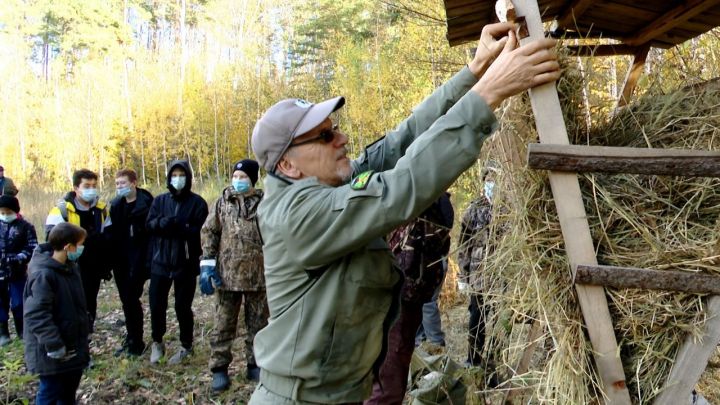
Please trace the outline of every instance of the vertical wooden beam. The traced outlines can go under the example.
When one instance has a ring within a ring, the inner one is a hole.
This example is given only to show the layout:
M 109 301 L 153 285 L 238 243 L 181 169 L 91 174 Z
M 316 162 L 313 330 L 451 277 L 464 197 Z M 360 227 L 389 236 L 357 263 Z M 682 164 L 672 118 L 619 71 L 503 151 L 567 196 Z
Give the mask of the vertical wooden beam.
M 626 76 L 624 86 L 620 97 L 616 106 L 616 110 L 626 105 L 630 102 L 633 93 L 637 84 L 638 80 L 642 73 L 650 47 L 649 45 L 645 45 L 636 49 L 631 67 Z
M 692 336 L 687 336 L 676 357 L 673 367 L 665 383 L 663 390 L 655 399 L 654 405 L 666 405 L 689 404 L 692 391 L 697 383 L 709 360 L 715 351 L 720 340 L 720 295 L 709 296 L 706 305 L 706 310 L 708 318 L 706 322 L 706 333 L 699 342 Z
M 535 350 L 540 342 L 543 334 L 543 326 L 541 320 L 535 320 L 532 324 L 527 339 L 528 345 L 525 349 L 521 358 L 514 372 L 515 375 L 521 375 L 526 373 L 529 369 L 530 363 Z M 513 404 L 516 397 L 523 391 L 516 389 L 508 391 L 503 402 L 504 404 L 509 405 Z
M 576 285 L 576 290 L 593 349 L 593 354 L 601 381 L 604 398 L 608 404 L 631 404 L 629 393 L 626 386 L 624 372 L 619 356 L 618 348 L 604 290 L 602 287 Z M 594 247 L 578 181 L 577 174 L 550 171 L 549 178 L 559 218 L 571 269 L 580 264 L 597 264 Z M 555 83 L 550 83 L 530 89 L 530 98 L 541 143 L 570 144 L 560 105 Z M 522 46 L 532 40 L 543 38 L 543 28 L 537 0 L 513 0 L 518 15 L 525 17 L 530 36 L 520 41 Z

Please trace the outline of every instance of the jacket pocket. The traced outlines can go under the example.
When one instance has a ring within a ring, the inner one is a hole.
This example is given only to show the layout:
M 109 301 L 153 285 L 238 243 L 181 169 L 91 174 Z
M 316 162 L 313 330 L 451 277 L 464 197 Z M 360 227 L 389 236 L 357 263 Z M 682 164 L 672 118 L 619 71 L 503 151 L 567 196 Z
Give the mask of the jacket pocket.
M 394 260 L 391 252 L 386 242 L 380 238 L 372 240 L 365 249 L 353 254 L 351 261 L 348 265 L 348 275 L 350 280 L 355 283 L 365 287 L 376 288 L 384 290 L 392 288 L 399 279 L 399 276 L 393 267 Z

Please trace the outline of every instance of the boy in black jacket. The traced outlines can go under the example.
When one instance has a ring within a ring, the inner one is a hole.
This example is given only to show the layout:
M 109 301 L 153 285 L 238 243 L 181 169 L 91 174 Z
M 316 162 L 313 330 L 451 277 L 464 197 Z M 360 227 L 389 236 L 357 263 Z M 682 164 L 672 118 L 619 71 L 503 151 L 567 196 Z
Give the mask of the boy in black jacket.
M 188 160 L 180 160 L 170 163 L 166 182 L 169 192 L 157 196 L 151 206 L 147 222 L 147 228 L 152 238 L 151 247 L 152 253 L 150 291 L 151 324 L 152 332 L 151 363 L 157 363 L 165 354 L 163 339 L 166 329 L 166 313 L 170 288 L 174 284 L 175 310 L 179 325 L 181 347 L 169 361 L 170 364 L 178 364 L 192 352 L 194 321 L 191 307 L 195 292 L 201 254 L 200 230 L 208 214 L 208 207 L 203 198 L 191 191 L 192 175 Z
M 17 336 L 22 339 L 23 331 L 23 292 L 27 278 L 26 269 L 37 243 L 36 231 L 33 225 L 25 220 L 19 215 L 20 207 L 17 199 L 9 195 L 2 195 L 0 199 L 0 347 L 9 344 L 10 340 L 8 324 L 10 311 L 12 312 Z
M 146 228 L 146 222 L 153 197 L 148 191 L 137 187 L 137 173 L 131 169 L 122 169 L 116 173 L 115 178 L 117 197 L 111 201 L 110 215 L 112 224 L 110 235 L 110 240 L 115 256 L 113 262 L 113 269 L 114 277 L 124 312 L 127 335 L 121 348 L 116 351 L 116 357 L 125 353 L 132 356 L 140 356 L 144 351 L 146 346 L 143 340 L 143 310 L 140 299 L 144 289 L 145 281 L 149 279 L 149 259 L 148 250 L 150 237 Z
M 40 375 L 39 389 L 36 400 L 36 404 L 73 404 L 83 370 L 89 364 L 89 349 L 88 338 L 90 330 L 90 323 L 81 278 L 76 263 L 84 248 L 83 244 L 87 234 L 85 230 L 69 223 L 61 223 L 54 226 L 48 237 L 48 243 L 39 246 L 29 264 L 29 278 L 24 292 L 25 344 L 25 359 L 29 372 Z

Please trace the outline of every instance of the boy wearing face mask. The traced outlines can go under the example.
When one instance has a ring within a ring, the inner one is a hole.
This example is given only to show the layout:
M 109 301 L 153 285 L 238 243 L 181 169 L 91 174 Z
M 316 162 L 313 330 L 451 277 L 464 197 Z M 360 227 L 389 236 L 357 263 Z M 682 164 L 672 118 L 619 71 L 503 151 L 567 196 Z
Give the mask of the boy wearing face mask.
M 36 404 L 73 404 L 82 373 L 89 363 L 89 345 L 88 340 L 90 325 L 81 277 L 76 265 L 77 261 L 83 254 L 86 231 L 78 226 L 64 222 L 54 227 L 48 235 L 48 243 L 42 244 L 36 250 L 29 264 L 29 278 L 23 295 L 25 326 L 24 334 L 26 363 L 29 372 L 39 375 L 40 382 L 36 400 Z
M 50 211 L 45 224 L 46 240 L 54 226 L 60 223 L 67 222 L 82 227 L 86 232 L 85 251 L 78 263 L 85 293 L 87 307 L 90 315 L 90 326 L 93 331 L 97 308 L 97 298 L 101 281 L 111 279 L 110 251 L 107 241 L 111 221 L 107 204 L 99 198 L 97 174 L 87 169 L 81 169 L 74 172 L 72 177 L 73 185 L 73 191 L 67 193 Z
M 192 192 L 192 174 L 188 160 L 171 161 L 167 176 L 167 187 L 169 191 L 156 197 L 151 205 L 146 225 L 151 238 L 151 271 L 149 292 L 152 330 L 151 363 L 158 363 L 165 353 L 163 338 L 166 331 L 166 314 L 170 289 L 174 285 L 175 310 L 179 325 L 181 348 L 169 359 L 169 364 L 178 364 L 192 353 L 194 321 L 191 307 L 196 287 L 201 253 L 200 230 L 208 214 L 208 206 L 202 197 Z
M 150 277 L 149 235 L 145 226 L 153 197 L 151 193 L 137 186 L 137 173 L 131 169 L 121 169 L 115 175 L 116 196 L 111 203 L 110 215 L 112 222 L 111 242 L 114 252 L 113 269 L 114 277 L 123 309 L 127 334 L 122 346 L 116 351 L 115 356 L 126 354 L 132 356 L 140 356 L 146 348 L 143 338 L 143 310 L 140 299 L 142 295 L 145 283 Z
M 257 222 L 256 210 L 263 196 L 263 191 L 254 188 L 258 178 L 259 165 L 255 160 L 246 159 L 238 162 L 233 166 L 231 186 L 225 188 L 221 197 L 217 199 L 201 231 L 203 254 L 200 266 L 201 271 L 200 286 L 203 294 L 212 295 L 217 287 L 217 303 L 215 309 L 215 328 L 212 333 L 210 342 L 211 350 L 209 366 L 213 374 L 212 387 L 213 391 L 225 391 L 229 386 L 228 368 L 233 358 L 232 345 L 236 335 L 239 314 L 244 300 L 244 312 L 245 330 L 243 334 L 245 344 L 246 376 L 248 380 L 257 381 L 260 373 L 253 354 L 253 341 L 256 333 L 266 325 L 269 314 L 266 298 L 263 263 L 262 242 Z
M 22 338 L 23 332 L 23 308 L 22 297 L 27 279 L 27 265 L 37 244 L 36 232 L 34 226 L 19 215 L 20 208 L 18 200 L 14 197 L 4 194 L 0 199 L 0 339 L 0 347 L 11 343 L 8 325 L 10 310 L 12 313 L 18 338 Z
M 482 195 L 472 202 L 463 214 L 458 251 L 458 263 L 461 273 L 458 282 L 458 289 L 470 295 L 468 331 L 468 353 L 466 365 L 471 366 L 480 366 L 483 362 L 482 356 L 485 340 L 485 324 L 490 308 L 484 303 L 484 292 L 482 284 L 482 272 L 488 252 L 494 247 L 489 245 L 491 237 L 491 224 L 492 220 L 495 177 L 499 170 L 490 165 L 483 170 L 482 179 L 484 183 Z

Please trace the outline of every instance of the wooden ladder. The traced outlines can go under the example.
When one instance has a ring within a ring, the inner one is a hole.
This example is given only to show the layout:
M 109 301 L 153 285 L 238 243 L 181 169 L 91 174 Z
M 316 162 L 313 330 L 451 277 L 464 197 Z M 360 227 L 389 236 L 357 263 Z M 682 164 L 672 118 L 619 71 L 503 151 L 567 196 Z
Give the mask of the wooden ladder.
M 528 163 L 531 168 L 548 170 L 550 183 L 559 218 L 566 249 L 574 279 L 580 275 L 575 285 L 579 302 L 591 342 L 606 404 L 631 404 L 612 322 L 603 285 L 614 285 L 607 280 L 618 280 L 617 274 L 631 274 L 631 282 L 623 287 L 673 289 L 671 279 L 675 276 L 674 286 L 687 286 L 688 273 L 616 268 L 598 265 L 576 172 L 593 171 L 666 175 L 675 175 L 679 172 L 692 176 L 720 176 L 720 153 L 703 151 L 664 150 L 581 146 L 570 145 L 555 84 L 551 83 L 530 90 L 530 99 L 541 144 L 531 144 L 528 150 Z M 679 351 L 674 365 L 662 393 L 655 399 L 655 404 L 672 405 L 689 403 L 692 391 L 720 339 L 720 308 L 720 296 L 714 295 L 708 300 L 707 309 L 709 317 L 705 339 L 696 341 L 688 337 Z M 512 0 L 516 15 L 524 17 L 529 36 L 520 40 L 521 45 L 545 37 L 537 0 Z M 649 48 L 643 46 L 638 53 L 628 75 L 619 106 L 627 104 Z M 720 289 L 719 278 L 702 280 L 694 279 L 694 292 L 717 293 Z M 535 346 L 531 343 L 523 356 L 522 365 L 526 362 Z M 534 324 L 531 338 L 539 333 Z M 638 280 L 645 280 L 645 284 L 638 284 Z

